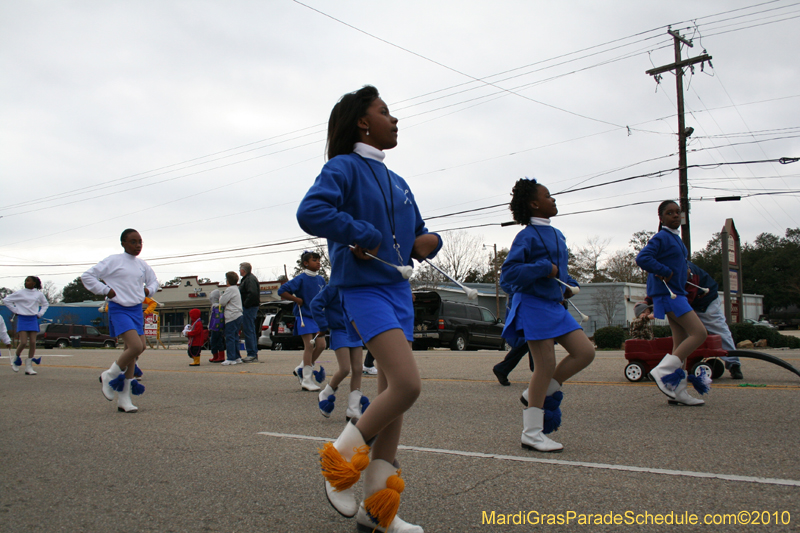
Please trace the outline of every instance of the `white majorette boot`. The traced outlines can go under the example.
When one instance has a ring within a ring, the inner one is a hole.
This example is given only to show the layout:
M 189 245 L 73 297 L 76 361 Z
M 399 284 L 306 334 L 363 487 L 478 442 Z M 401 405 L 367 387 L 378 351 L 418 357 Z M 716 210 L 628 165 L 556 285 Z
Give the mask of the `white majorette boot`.
M 364 472 L 364 500 L 359 507 L 357 517 L 357 532 L 364 533 L 378 532 L 395 533 L 424 533 L 423 527 L 408 523 L 396 516 L 400 501 L 400 494 L 404 489 L 404 482 L 400 476 L 400 471 L 393 465 L 384 460 L 374 459 Z
M 319 409 L 323 417 L 329 418 L 335 407 L 335 391 L 328 383 L 319 395 Z
M 301 362 L 294 370 L 292 374 L 298 378 L 300 384 L 302 385 L 303 377 L 303 371 L 302 373 L 303 367 L 303 363 L 301 360 Z
M 321 390 L 317 382 L 314 378 L 313 371 L 313 367 L 309 365 L 303 367 L 302 372 L 303 377 L 301 383 L 302 389 L 308 391 L 319 391 Z
M 37 372 L 33 370 L 32 365 L 33 360 L 29 357 L 28 357 L 25 364 L 26 368 L 25 373 L 27 375 L 35 375 L 38 373 Z
M 544 415 L 544 410 L 535 407 L 531 407 L 523 410 L 523 430 L 521 438 L 521 446 L 526 449 L 543 452 L 561 452 L 564 446 L 552 440 L 543 433 Z
M 551 378 L 551 381 L 546 392 L 546 397 L 551 396 L 557 392 L 561 389 L 561 385 L 556 380 Z M 523 392 L 520 398 L 520 402 L 526 407 L 528 407 L 528 399 L 529 391 L 527 387 Z
M 350 392 L 348 399 L 348 407 L 346 411 L 346 417 L 347 421 L 353 420 L 358 421 L 363 413 L 369 405 L 369 400 L 364 396 L 360 390 L 355 390 Z
M 135 413 L 139 410 L 136 406 L 132 404 L 131 397 L 131 385 L 132 379 L 124 379 L 124 385 L 122 390 L 118 394 L 118 411 L 128 413 Z
M 701 406 L 705 404 L 704 400 L 695 398 L 689 395 L 687 389 L 687 380 L 685 377 L 678 385 L 675 390 L 675 399 L 668 400 L 669 404 L 673 405 L 696 406 Z
M 119 377 L 123 370 L 122 371 L 115 361 L 108 370 L 102 373 L 99 379 L 102 385 L 102 393 L 108 401 L 114 400 L 115 388 L 111 385 L 111 381 Z
M 651 370 L 649 374 L 651 379 L 655 382 L 659 389 L 663 393 L 671 399 L 675 399 L 675 391 L 681 377 L 685 381 L 685 374 L 682 369 L 682 362 L 676 355 L 666 354 L 659 364 Z M 663 378 L 667 378 L 665 382 Z
M 355 425 L 348 422 L 344 430 L 334 443 L 326 442 L 322 448 L 318 450 L 323 475 L 325 479 L 325 489 L 328 500 L 334 508 L 343 516 L 350 518 L 354 516 L 358 510 L 358 505 L 355 498 L 353 487 L 360 478 L 362 472 L 369 464 L 369 447 L 364 440 L 362 435 Z
M 14 372 L 18 372 L 20 367 L 23 364 L 19 355 L 14 354 L 10 356 L 12 369 Z

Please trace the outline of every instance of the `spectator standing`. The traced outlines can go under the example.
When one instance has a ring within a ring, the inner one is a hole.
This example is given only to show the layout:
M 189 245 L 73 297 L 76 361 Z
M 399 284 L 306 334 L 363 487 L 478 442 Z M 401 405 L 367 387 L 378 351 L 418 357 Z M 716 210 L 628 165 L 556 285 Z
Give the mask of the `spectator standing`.
M 225 325 L 224 320 L 224 316 L 220 307 L 220 291 L 216 289 L 210 293 L 211 310 L 209 322 L 209 337 L 210 347 L 213 357 L 208 361 L 214 363 L 222 363 L 225 359 L 225 338 L 224 331 Z
M 226 279 L 229 286 L 224 292 L 220 299 L 220 306 L 224 308 L 225 326 L 225 336 L 227 352 L 227 359 L 221 364 L 226 366 L 238 364 L 243 362 L 240 355 L 239 348 L 239 332 L 242 326 L 243 318 L 242 298 L 240 292 L 236 286 L 239 279 L 239 277 L 235 272 L 231 271 L 226 274 Z
M 247 355 L 243 362 L 247 363 L 254 362 L 258 362 L 258 350 L 255 321 L 260 304 L 260 293 L 259 282 L 253 273 L 251 264 L 247 262 L 240 263 L 239 271 L 241 276 L 239 287 L 242 302 L 243 314 L 243 322 L 242 326 L 244 337 Z
M 688 301 L 709 334 L 720 335 L 723 349 L 730 352 L 736 350 L 732 335 L 727 323 L 721 300 L 718 296 L 719 287 L 715 280 L 706 272 L 691 262 L 687 262 L 689 269 L 686 288 Z M 732 379 L 737 380 L 743 379 L 740 360 L 737 356 L 721 357 L 730 373 Z M 688 281 L 708 290 L 703 295 L 698 288 L 689 284 Z

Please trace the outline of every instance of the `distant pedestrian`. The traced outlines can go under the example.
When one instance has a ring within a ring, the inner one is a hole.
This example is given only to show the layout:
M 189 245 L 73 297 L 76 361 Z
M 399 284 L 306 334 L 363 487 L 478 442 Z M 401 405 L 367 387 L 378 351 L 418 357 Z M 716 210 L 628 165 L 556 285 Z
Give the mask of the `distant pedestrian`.
M 534 372 L 534 365 L 530 349 L 525 339 L 521 338 L 518 341 L 511 344 L 511 348 L 502 361 L 493 366 L 493 371 L 499 383 L 503 386 L 511 386 L 507 376 L 514 370 L 524 356 L 527 354 L 529 362 L 530 371 Z M 508 316 L 510 311 L 513 294 L 509 294 L 507 299 L 506 310 L 506 316 Z
M 251 264 L 247 262 L 240 263 L 240 270 L 241 280 L 239 284 L 239 290 L 241 295 L 243 311 L 243 320 L 242 327 L 247 355 L 243 360 L 244 363 L 258 362 L 258 348 L 255 322 L 260 304 L 260 288 L 258 280 L 252 272 L 252 268 Z
M 210 300 L 211 306 L 209 322 L 209 336 L 210 350 L 213 356 L 209 361 L 212 363 L 222 363 L 225 359 L 225 338 L 224 327 L 225 329 L 224 315 L 219 304 L 220 300 L 220 290 L 214 289 L 210 294 Z
M 239 333 L 242 326 L 243 318 L 243 313 L 241 295 L 237 285 L 239 278 L 236 272 L 231 271 L 226 273 L 226 280 L 229 285 L 220 298 L 220 306 L 224 308 L 225 328 L 225 334 L 227 359 L 221 364 L 225 366 L 239 364 L 243 362 L 240 355 L 239 340 Z
M 144 388 L 134 377 L 137 358 L 143 353 L 147 346 L 144 331 L 144 314 L 142 304 L 147 296 L 155 295 L 159 287 L 158 281 L 152 268 L 144 261 L 137 256 L 142 252 L 143 242 L 139 233 L 133 229 L 125 229 L 121 235 L 121 244 L 125 253 L 109 256 L 85 272 L 81 277 L 82 283 L 90 292 L 108 297 L 109 334 L 114 337 L 122 337 L 125 347 L 122 353 L 106 372 L 102 373 L 100 379 L 103 395 L 111 402 L 116 391 L 119 412 L 136 413 L 139 409 L 132 403 L 131 394 L 138 395 L 144 393 Z
M 40 279 L 35 276 L 27 276 L 24 282 L 24 288 L 5 297 L 4 302 L 9 309 L 17 315 L 17 330 L 19 341 L 16 351 L 16 357 L 12 358 L 12 369 L 17 372 L 21 363 L 20 355 L 28 345 L 29 347 L 28 356 L 25 363 L 26 368 L 25 375 L 34 375 L 38 373 L 32 369 L 32 363 L 40 364 L 42 357 L 34 358 L 36 345 L 36 338 L 39 331 L 39 324 L 38 319 L 42 317 L 50 306 L 46 298 L 41 292 L 42 284 Z
M 722 348 L 729 352 L 736 350 L 732 334 L 729 328 L 718 291 L 719 287 L 715 280 L 705 271 L 693 263 L 688 262 L 689 269 L 686 288 L 688 301 L 709 334 L 721 336 Z M 743 380 L 740 360 L 736 355 L 721 357 L 733 380 Z M 705 292 L 700 291 L 697 285 L 704 288 Z M 689 281 L 695 285 L 689 285 Z

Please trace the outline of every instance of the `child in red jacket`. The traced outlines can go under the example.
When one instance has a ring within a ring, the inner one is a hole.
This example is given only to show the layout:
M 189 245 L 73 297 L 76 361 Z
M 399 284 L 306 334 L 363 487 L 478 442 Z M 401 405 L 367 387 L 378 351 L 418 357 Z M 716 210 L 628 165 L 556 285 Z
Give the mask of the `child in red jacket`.
M 200 366 L 200 355 L 203 342 L 204 333 L 202 321 L 200 317 L 201 313 L 199 309 L 192 309 L 189 313 L 191 324 L 186 327 L 186 335 L 189 339 L 188 348 L 188 355 L 194 360 L 189 366 Z

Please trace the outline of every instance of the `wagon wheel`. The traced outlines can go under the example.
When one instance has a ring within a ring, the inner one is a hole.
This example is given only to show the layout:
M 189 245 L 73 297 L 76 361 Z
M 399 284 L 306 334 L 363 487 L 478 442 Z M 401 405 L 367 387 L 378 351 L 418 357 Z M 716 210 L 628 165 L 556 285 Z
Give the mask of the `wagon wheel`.
M 697 363 L 693 366 L 691 370 L 691 374 L 697 377 L 700 377 L 701 371 L 705 371 L 706 375 L 710 377 L 712 376 L 712 369 L 710 364 L 706 361 L 702 361 Z
M 624 372 L 625 376 L 628 380 L 632 382 L 636 382 L 643 381 L 646 375 L 645 368 L 643 363 L 639 361 L 633 361 L 626 366 Z
M 712 358 L 706 362 L 711 368 L 711 376 L 712 380 L 719 379 L 724 374 L 725 368 L 723 361 L 717 358 Z

